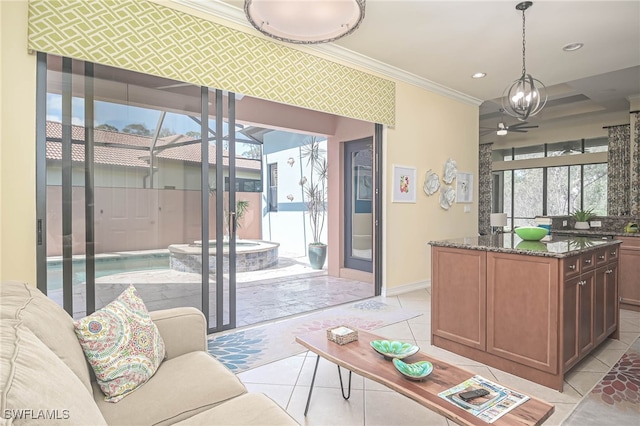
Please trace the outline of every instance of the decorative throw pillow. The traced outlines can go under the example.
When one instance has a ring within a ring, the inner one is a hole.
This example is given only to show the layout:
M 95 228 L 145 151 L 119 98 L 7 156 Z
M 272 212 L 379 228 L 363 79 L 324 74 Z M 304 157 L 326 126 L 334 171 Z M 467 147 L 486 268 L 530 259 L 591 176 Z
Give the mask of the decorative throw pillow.
M 74 322 L 75 331 L 87 359 L 95 373 L 97 381 L 108 402 L 117 402 L 151 378 L 165 357 L 165 346 L 156 326 L 152 321 L 144 304 L 131 284 L 118 298 L 103 308 L 84 318 Z

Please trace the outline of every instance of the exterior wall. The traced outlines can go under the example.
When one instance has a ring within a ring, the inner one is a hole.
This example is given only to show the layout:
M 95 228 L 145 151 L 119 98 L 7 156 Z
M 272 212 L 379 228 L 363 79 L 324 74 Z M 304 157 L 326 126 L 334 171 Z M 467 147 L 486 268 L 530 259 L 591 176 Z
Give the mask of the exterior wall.
M 295 257 L 302 257 L 306 255 L 307 244 L 313 242 L 305 201 L 303 194 L 303 188 L 298 184 L 303 176 L 310 178 L 311 168 L 307 167 L 306 160 L 300 158 L 302 146 L 307 143 L 308 136 L 278 131 L 265 134 L 263 157 L 264 168 L 263 175 L 263 207 L 264 211 L 262 219 L 263 239 L 280 243 L 279 254 Z M 277 163 L 278 173 L 277 198 L 278 212 L 270 212 L 267 205 L 269 186 L 268 172 L 269 164 Z M 325 223 L 322 235 L 321 241 L 327 243 L 328 215 L 325 215 Z M 327 151 L 327 141 L 320 142 L 320 149 Z M 293 158 L 294 162 L 290 166 L 288 158 Z M 293 196 L 292 200 L 288 200 L 287 196 Z M 330 246 L 329 253 L 334 248 Z
M 188 244 L 201 239 L 200 191 L 129 188 L 112 188 L 96 187 L 95 193 L 96 233 L 95 254 L 125 251 L 161 249 L 167 249 L 170 244 Z M 61 186 L 48 186 L 47 191 L 47 256 L 62 256 Z M 250 204 L 250 208 L 242 219 L 237 232 L 240 239 L 261 239 L 260 204 L 261 193 L 237 193 L 237 200 L 247 200 Z M 85 254 L 84 187 L 74 187 L 72 208 L 73 224 L 73 254 Z M 216 239 L 215 225 L 216 221 L 214 197 L 210 197 L 209 202 L 210 239 Z

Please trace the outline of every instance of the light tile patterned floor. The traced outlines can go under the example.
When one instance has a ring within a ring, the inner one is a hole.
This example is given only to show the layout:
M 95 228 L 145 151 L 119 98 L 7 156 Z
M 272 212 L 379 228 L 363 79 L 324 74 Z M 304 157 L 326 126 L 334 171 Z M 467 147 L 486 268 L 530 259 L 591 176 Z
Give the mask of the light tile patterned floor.
M 342 399 L 336 365 L 321 359 L 308 415 L 303 415 L 316 357 L 313 353 L 304 353 L 238 374 L 250 391 L 264 392 L 283 407 L 302 425 L 362 425 L 366 426 L 383 425 L 453 425 L 454 423 L 381 385 L 357 375 L 353 377 L 351 398 L 347 401 Z M 583 361 L 571 370 L 567 376 L 561 393 L 430 345 L 430 290 L 419 290 L 407 294 L 378 299 L 386 303 L 424 312 L 424 315 L 379 329 L 375 332 L 391 339 L 401 339 L 415 342 L 426 352 L 508 386 L 518 389 L 555 405 L 555 412 L 545 425 L 560 425 L 580 400 L 605 374 L 640 334 L 640 312 L 621 311 L 621 341 L 608 340 Z

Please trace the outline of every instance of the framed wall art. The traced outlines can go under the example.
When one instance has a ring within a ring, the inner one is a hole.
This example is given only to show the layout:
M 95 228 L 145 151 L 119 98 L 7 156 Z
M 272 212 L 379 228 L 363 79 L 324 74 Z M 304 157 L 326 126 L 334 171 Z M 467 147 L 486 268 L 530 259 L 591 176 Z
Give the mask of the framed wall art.
M 473 174 L 471 173 L 458 172 L 456 175 L 456 202 L 461 203 L 473 203 Z
M 412 167 L 393 165 L 392 202 L 405 203 L 416 203 L 416 190 L 417 186 L 416 169 Z

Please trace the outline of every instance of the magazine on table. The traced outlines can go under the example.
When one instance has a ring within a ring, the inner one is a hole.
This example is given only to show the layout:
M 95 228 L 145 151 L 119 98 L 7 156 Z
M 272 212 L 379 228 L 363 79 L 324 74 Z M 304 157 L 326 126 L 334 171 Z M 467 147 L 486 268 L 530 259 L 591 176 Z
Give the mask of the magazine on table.
M 447 400 L 486 422 L 490 424 L 530 398 L 529 397 L 497 384 L 486 379 L 480 376 L 476 375 L 460 384 L 438 394 L 442 398 Z M 484 395 L 470 399 L 466 397 L 468 392 L 477 390 L 481 390 Z

